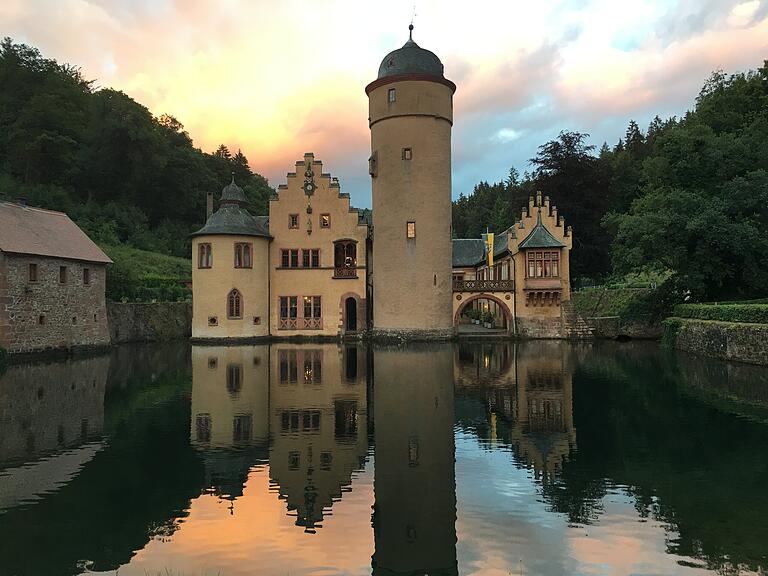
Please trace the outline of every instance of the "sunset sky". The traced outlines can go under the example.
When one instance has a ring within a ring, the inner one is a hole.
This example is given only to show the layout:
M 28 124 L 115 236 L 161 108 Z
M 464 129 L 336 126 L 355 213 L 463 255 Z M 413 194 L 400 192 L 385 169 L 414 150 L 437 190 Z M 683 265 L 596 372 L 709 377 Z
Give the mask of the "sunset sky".
M 97 86 L 121 89 L 157 115 L 168 113 L 179 119 L 202 150 L 212 151 L 221 143 L 244 150 L 254 170 L 265 175 L 276 187 L 305 151 L 313 151 L 358 206 L 370 206 L 370 185 L 366 170 L 369 147 L 365 85 L 374 79 L 384 54 L 404 44 L 414 9 L 414 0 L 369 1 L 145 0 L 1 0 L 0 5 L 0 35 L 38 47 L 45 56 L 78 65 Z M 595 145 L 618 140 L 632 117 L 644 128 L 655 114 L 667 116 L 686 112 L 711 70 L 739 71 L 759 67 L 768 55 L 768 0 L 541 0 L 416 1 L 414 41 L 436 53 L 444 63 L 446 76 L 457 84 L 453 138 L 453 194 L 468 193 L 479 180 L 502 180 L 513 165 L 523 172 L 538 146 L 565 129 L 587 132 Z

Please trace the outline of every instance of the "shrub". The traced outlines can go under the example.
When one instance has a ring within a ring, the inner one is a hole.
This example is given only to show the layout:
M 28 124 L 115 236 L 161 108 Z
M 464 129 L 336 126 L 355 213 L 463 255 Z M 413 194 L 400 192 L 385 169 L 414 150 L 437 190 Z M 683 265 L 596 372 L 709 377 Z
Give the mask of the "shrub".
M 742 323 L 768 323 L 768 304 L 679 304 L 674 309 L 674 315 L 680 318 L 684 318 Z
M 7 365 L 8 361 L 8 353 L 6 349 L 2 347 L 0 347 L 0 375 L 4 371 Z

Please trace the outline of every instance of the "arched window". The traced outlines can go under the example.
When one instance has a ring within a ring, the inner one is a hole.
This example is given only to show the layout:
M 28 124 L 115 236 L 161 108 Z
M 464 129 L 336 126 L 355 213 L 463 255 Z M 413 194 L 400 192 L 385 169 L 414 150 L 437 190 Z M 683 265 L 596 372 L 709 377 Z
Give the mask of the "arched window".
M 242 297 L 240 293 L 237 289 L 232 289 L 228 295 L 227 306 L 227 315 L 229 319 L 238 319 L 242 318 Z
M 337 240 L 334 244 L 334 278 L 357 278 L 357 243 L 353 240 Z

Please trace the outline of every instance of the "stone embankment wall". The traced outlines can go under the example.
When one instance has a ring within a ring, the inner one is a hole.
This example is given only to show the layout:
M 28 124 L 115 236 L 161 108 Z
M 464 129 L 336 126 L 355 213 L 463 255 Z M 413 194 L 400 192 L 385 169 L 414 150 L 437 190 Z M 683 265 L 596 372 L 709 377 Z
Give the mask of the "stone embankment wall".
M 129 303 L 107 302 L 107 310 L 111 340 L 112 344 L 131 342 L 151 342 L 187 338 L 191 337 L 192 306 L 190 302 L 146 303 Z
M 668 318 L 664 324 L 664 343 L 677 349 L 713 358 L 763 365 L 768 365 L 768 324 L 759 324 L 737 323 L 676 318 Z

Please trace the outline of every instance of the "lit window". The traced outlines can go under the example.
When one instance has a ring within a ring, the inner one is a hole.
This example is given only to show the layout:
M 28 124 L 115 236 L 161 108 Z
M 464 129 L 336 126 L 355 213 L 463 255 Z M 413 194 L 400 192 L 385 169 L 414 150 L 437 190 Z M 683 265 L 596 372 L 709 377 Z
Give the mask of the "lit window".
M 405 160 L 411 160 L 412 158 L 412 149 L 410 148 L 403 148 L 402 151 L 402 159 Z
M 321 214 L 320 219 L 320 224 L 321 228 L 330 228 L 330 214 Z
M 202 269 L 203 268 L 212 268 L 212 256 L 211 245 L 207 243 L 201 243 L 198 247 L 198 267 Z
M 67 267 L 65 266 L 60 266 L 59 271 L 59 283 L 62 284 L 66 284 L 67 282 Z
M 38 267 L 36 263 L 30 263 L 28 267 L 28 278 L 29 282 L 38 282 Z
M 84 285 L 90 285 L 91 281 L 90 270 L 89 268 L 84 268 L 83 271 L 83 281 Z
M 289 228 L 292 229 L 298 229 L 299 225 L 299 215 L 297 214 L 290 214 L 289 217 Z
M 392 103 L 396 101 L 396 89 L 391 87 L 388 91 L 388 102 Z
M 321 296 L 303 296 L 304 308 L 304 318 L 321 318 Z
M 407 223 L 407 238 L 410 239 L 415 239 L 416 232 L 415 231 L 415 223 L 414 221 L 410 221 L 408 222 Z
M 237 289 L 232 289 L 228 295 L 227 308 L 227 312 L 228 318 L 233 319 L 238 319 L 242 318 L 242 297 L 240 293 Z
M 250 243 L 235 243 L 234 248 L 234 268 L 252 268 L 252 263 L 251 253 L 252 249 Z
M 530 251 L 528 255 L 527 278 L 555 278 L 559 277 L 559 251 L 538 252 Z

